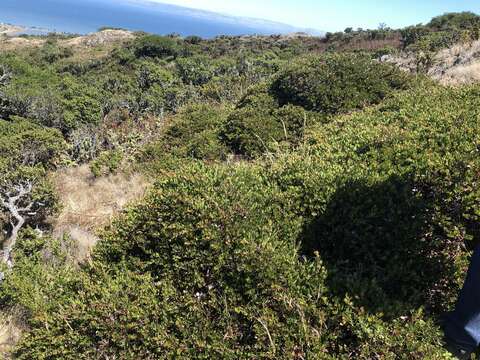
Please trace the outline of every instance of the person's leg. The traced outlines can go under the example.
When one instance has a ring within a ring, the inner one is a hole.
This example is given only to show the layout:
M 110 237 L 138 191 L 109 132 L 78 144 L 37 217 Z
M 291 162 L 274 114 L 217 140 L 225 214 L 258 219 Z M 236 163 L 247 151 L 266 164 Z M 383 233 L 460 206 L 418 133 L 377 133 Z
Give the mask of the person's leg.
M 476 248 L 472 259 L 466 280 L 455 309 L 447 318 L 445 322 L 445 335 L 448 343 L 453 344 L 459 348 L 468 352 L 474 352 L 480 344 L 480 246 Z

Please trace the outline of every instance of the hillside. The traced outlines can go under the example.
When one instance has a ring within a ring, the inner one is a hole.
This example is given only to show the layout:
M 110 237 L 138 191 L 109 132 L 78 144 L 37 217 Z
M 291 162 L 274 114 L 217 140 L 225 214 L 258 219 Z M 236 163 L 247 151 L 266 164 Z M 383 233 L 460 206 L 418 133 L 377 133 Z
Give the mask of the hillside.
M 6 24 L 1 24 L 0 22 L 0 35 L 11 35 L 19 32 L 23 30 L 22 27 Z
M 402 29 L 352 30 L 316 38 L 302 34 L 279 36 L 166 37 L 111 28 L 83 36 L 59 34 L 0 38 L 0 226 L 3 232 L 0 328 L 0 350 L 5 358 L 31 359 L 452 359 L 443 347 L 442 318 L 453 307 L 464 280 L 471 252 L 479 238 L 480 102 L 479 68 L 480 18 L 472 13 L 446 14 L 425 25 Z

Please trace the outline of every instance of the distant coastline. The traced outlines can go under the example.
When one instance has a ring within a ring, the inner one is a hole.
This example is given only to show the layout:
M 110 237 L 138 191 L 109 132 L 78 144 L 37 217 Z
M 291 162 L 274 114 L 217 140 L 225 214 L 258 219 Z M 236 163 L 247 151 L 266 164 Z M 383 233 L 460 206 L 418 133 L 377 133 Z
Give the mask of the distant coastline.
M 224 35 L 231 36 L 254 35 L 282 35 L 300 32 L 305 32 L 311 35 L 323 35 L 319 31 L 300 28 L 286 24 L 264 20 L 233 16 L 161 3 L 153 3 L 146 0 L 105 0 L 87 1 L 63 0 L 61 4 L 56 0 L 0 0 L 0 22 L 7 24 L 25 24 L 29 28 L 3 30 L 3 34 L 17 34 L 44 35 L 52 32 L 72 34 L 88 34 L 96 31 L 103 26 L 127 29 L 131 31 L 142 31 L 161 35 L 165 35 L 174 33 L 183 36 L 195 35 L 205 38 L 211 38 Z M 28 13 L 23 9 L 29 9 Z
M 0 35 L 7 36 L 31 35 L 45 35 L 54 31 L 44 28 L 38 27 L 32 26 L 34 27 L 5 23 L 0 23 Z

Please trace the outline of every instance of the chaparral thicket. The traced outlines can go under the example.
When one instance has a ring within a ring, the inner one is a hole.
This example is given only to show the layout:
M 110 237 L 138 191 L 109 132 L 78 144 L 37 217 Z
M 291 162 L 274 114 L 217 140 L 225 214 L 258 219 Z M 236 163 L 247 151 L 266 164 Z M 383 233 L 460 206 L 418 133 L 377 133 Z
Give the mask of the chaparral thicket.
M 441 317 L 452 308 L 464 280 L 470 252 L 480 236 L 480 85 L 445 86 L 427 76 L 441 54 L 454 46 L 473 50 L 480 36 L 480 16 L 470 13 L 440 15 L 428 24 L 397 30 L 382 26 L 375 30 L 351 29 L 317 38 L 304 35 L 201 38 L 151 35 L 108 28 L 89 36 L 55 35 L 0 39 L 0 222 L 2 242 L 0 301 L 4 331 L 17 331 L 15 343 L 5 348 L 5 356 L 26 359 L 449 359 L 443 348 Z M 469 65 L 480 61 L 480 52 L 470 51 Z M 397 65 L 409 63 L 409 72 Z

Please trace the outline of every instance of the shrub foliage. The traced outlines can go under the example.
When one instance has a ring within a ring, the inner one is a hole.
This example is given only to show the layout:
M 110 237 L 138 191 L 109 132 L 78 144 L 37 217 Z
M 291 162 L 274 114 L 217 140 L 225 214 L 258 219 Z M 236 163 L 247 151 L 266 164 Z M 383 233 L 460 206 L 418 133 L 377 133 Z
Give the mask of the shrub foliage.
M 61 35 L 51 35 L 42 47 L 3 52 L 0 59 L 0 195 L 9 195 L 26 182 L 33 184 L 29 198 L 34 203 L 13 249 L 14 266 L 0 283 L 1 310 L 21 309 L 26 329 L 13 354 L 18 359 L 445 359 L 439 320 L 444 312 L 451 309 L 462 283 L 471 248 L 479 241 L 480 194 L 478 190 L 480 114 L 480 86 L 445 88 L 373 60 L 400 47 L 426 55 L 461 39 L 475 39 L 478 16 L 469 13 L 443 15 L 426 24 L 395 31 L 383 25 L 377 30 L 350 29 L 324 38 L 270 36 L 201 38 L 137 34 L 125 43 L 70 47 Z M 50 217 L 60 205 L 49 175 L 61 166 L 75 166 L 88 161 L 93 181 L 115 172 L 143 171 L 153 184 L 147 195 L 123 211 L 107 228 L 98 232 L 100 240 L 87 263 L 79 264 L 74 259 L 75 244 L 68 237 L 54 238 Z M 12 233 L 11 215 L 5 205 L 0 210 L 0 225 L 5 234 Z

